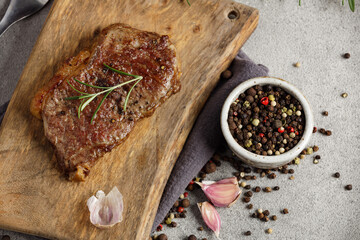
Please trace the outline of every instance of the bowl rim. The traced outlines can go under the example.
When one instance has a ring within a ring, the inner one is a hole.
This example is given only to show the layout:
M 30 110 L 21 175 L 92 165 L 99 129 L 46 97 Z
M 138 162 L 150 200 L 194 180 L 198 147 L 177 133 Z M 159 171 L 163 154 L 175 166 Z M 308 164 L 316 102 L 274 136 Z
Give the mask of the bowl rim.
M 267 164 L 272 164 L 281 163 L 287 161 L 289 162 L 299 155 L 309 142 L 313 132 L 314 120 L 310 105 L 308 101 L 298 88 L 286 81 L 280 78 L 265 76 L 267 77 L 259 77 L 250 79 L 243 82 L 233 89 L 226 99 L 223 105 L 220 118 L 222 132 L 229 147 L 239 155 L 252 163 Z M 271 85 L 280 87 L 297 99 L 303 107 L 303 111 L 305 115 L 305 129 L 301 140 L 291 149 L 283 154 L 268 156 L 258 155 L 245 149 L 239 145 L 231 134 L 227 120 L 228 118 L 228 112 L 232 103 L 234 102 L 239 95 L 255 85 Z

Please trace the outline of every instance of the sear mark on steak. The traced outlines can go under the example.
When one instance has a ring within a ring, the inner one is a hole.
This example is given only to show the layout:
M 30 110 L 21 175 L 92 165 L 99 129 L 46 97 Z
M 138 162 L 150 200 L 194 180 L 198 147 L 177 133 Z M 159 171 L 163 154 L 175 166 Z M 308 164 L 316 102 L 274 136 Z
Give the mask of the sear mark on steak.
M 43 120 L 45 135 L 55 149 L 55 153 L 60 167 L 68 176 L 70 180 L 83 181 L 89 173 L 90 169 L 98 159 L 118 145 L 128 136 L 137 121 L 152 114 L 157 107 L 173 94 L 180 90 L 180 74 L 179 65 L 174 46 L 170 41 L 168 36 L 161 36 L 155 33 L 147 32 L 132 28 L 124 24 L 113 24 L 102 30 L 93 46 L 90 50 L 81 51 L 78 55 L 67 60 L 49 82 L 36 93 L 30 108 L 33 115 Z M 103 95 L 96 98 L 82 111 L 80 120 L 76 114 L 81 100 L 65 100 L 63 98 L 80 95 L 72 89 L 66 81 L 67 80 L 77 89 L 83 92 L 90 93 L 101 91 L 75 82 L 74 78 L 92 85 L 103 86 L 113 86 L 133 78 L 119 74 L 103 67 L 104 63 L 122 71 L 144 77 L 135 87 L 131 93 L 127 106 L 126 112 L 122 112 L 126 96 L 133 83 L 126 85 L 115 90 L 107 97 L 96 115 L 92 125 L 90 122 L 91 118 Z

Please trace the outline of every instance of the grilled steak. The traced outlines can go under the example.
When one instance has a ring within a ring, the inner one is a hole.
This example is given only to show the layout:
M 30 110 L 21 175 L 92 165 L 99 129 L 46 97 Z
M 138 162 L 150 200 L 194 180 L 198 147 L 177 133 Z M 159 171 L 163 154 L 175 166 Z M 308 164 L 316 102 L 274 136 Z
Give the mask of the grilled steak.
M 96 42 L 90 50 L 82 51 L 76 56 L 67 60 L 54 76 L 49 83 L 37 92 L 31 104 L 31 111 L 33 115 L 43 120 L 46 137 L 54 147 L 58 163 L 62 170 L 68 175 L 70 180 L 82 181 L 89 174 L 89 170 L 99 158 L 123 141 L 131 131 L 137 121 L 152 114 L 157 107 L 173 94 L 180 90 L 180 74 L 179 65 L 174 47 L 167 36 L 161 36 L 155 33 L 142 31 L 135 29 L 123 24 L 114 24 L 102 30 Z M 133 77 L 119 74 L 104 66 L 104 63 L 114 68 L 130 74 L 142 76 L 143 78 L 131 91 L 125 113 L 123 109 L 126 97 L 134 83 L 130 83 L 114 90 L 105 100 L 91 123 L 91 119 L 97 107 L 102 99 L 103 95 L 98 96 L 83 110 L 78 119 L 78 110 L 81 100 L 68 100 L 64 98 L 80 95 L 69 84 L 73 85 L 77 89 L 85 93 L 95 93 L 102 90 L 78 83 L 74 79 L 96 86 L 108 87 L 117 85 L 123 82 L 133 79 Z

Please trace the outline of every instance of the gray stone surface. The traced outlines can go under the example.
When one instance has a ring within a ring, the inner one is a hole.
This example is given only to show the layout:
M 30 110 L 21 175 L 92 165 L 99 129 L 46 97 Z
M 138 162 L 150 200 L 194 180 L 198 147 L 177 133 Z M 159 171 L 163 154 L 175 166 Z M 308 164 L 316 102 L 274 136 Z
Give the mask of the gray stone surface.
M 350 12 L 347 4 L 343 7 L 340 0 L 302 1 L 302 7 L 297 6 L 297 1 L 269 0 L 245 0 L 240 2 L 259 8 L 261 16 L 258 28 L 245 45 L 243 49 L 252 59 L 269 67 L 271 76 L 283 78 L 296 85 L 307 97 L 313 108 L 316 126 L 331 129 L 334 134 L 329 137 L 313 134 L 312 143 L 319 145 L 321 158 L 319 165 L 313 165 L 311 157 L 307 157 L 300 165 L 295 167 L 295 180 L 289 180 L 287 176 L 279 174 L 275 180 L 269 180 L 264 178 L 248 182 L 253 186 L 280 186 L 280 191 L 269 193 L 257 193 L 252 199 L 255 208 L 267 209 L 278 216 L 278 221 L 265 223 L 249 218 L 249 211 L 241 201 L 228 209 L 218 209 L 222 219 L 221 240 L 253 239 L 349 239 L 353 240 L 360 239 L 360 229 L 358 225 L 360 200 L 360 169 L 359 165 L 360 147 L 360 119 L 359 96 L 360 86 L 358 77 L 360 70 L 359 56 L 360 52 L 360 14 L 358 10 L 354 13 Z M 13 26 L 0 39 L 0 104 L 10 97 L 44 21 L 50 6 L 49 5 L 39 13 Z M 191 206 L 188 211 L 188 218 L 177 220 L 179 227 L 173 229 L 165 227 L 165 232 L 171 240 L 184 240 L 190 233 L 211 240 L 215 239 L 209 230 L 201 232 L 196 230 L 198 226 L 204 226 L 195 203 L 206 199 L 201 191 L 197 190 L 190 194 Z M 225 162 L 216 173 L 209 175 L 209 179 L 215 180 L 231 176 L 234 169 Z M 12 239 L 21 240 L 40 239 L 21 234 L 0 230 L 0 236 L 7 233 Z M 349 183 L 353 184 L 353 191 L 345 191 L 344 186 Z M 347 51 L 353 56 L 346 60 L 340 56 Z M 338 170 L 341 174 L 341 179 L 332 178 L 332 174 Z M 241 234 L 250 229 L 254 234 L 248 238 Z M 291 212 L 287 215 L 280 214 L 280 210 L 286 207 Z M 0 15 L 8 1 L 0 1 Z M 273 229 L 273 234 L 269 235 L 264 232 L 269 227 Z M 345 99 L 339 95 L 346 91 L 350 96 Z M 302 64 L 298 69 L 291 65 L 298 61 Z M 326 109 L 330 115 L 324 118 L 321 114 Z

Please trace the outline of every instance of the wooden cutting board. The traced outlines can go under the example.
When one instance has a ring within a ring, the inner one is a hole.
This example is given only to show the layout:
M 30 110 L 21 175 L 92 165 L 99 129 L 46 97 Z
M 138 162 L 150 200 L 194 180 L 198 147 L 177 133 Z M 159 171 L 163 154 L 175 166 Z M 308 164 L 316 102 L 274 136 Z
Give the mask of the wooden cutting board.
M 159 201 L 169 175 L 195 120 L 211 91 L 217 83 L 220 74 L 227 66 L 256 27 L 258 20 L 258 10 L 228 0 L 190 0 L 191 7 L 184 0 L 55 0 L 46 22 L 21 76 L 0 130 L 0 228 L 56 239 L 103 239 L 141 240 L 148 239 Z M 153 116 L 139 122 L 125 142 L 101 159 L 91 172 L 86 182 L 78 183 L 69 182 L 60 174 L 54 162 L 53 150 L 44 136 L 42 122 L 31 116 L 29 110 L 30 101 L 37 89 L 45 84 L 53 75 L 61 62 L 79 52 L 84 46 L 88 46 L 96 31 L 110 24 L 119 22 L 126 23 L 136 28 L 169 35 L 176 48 L 182 64 L 182 89 L 158 109 Z M 123 222 L 108 230 L 99 230 L 90 224 L 88 210 L 86 204 L 87 199 L 101 189 L 107 193 L 116 185 L 124 197 L 124 205 Z

